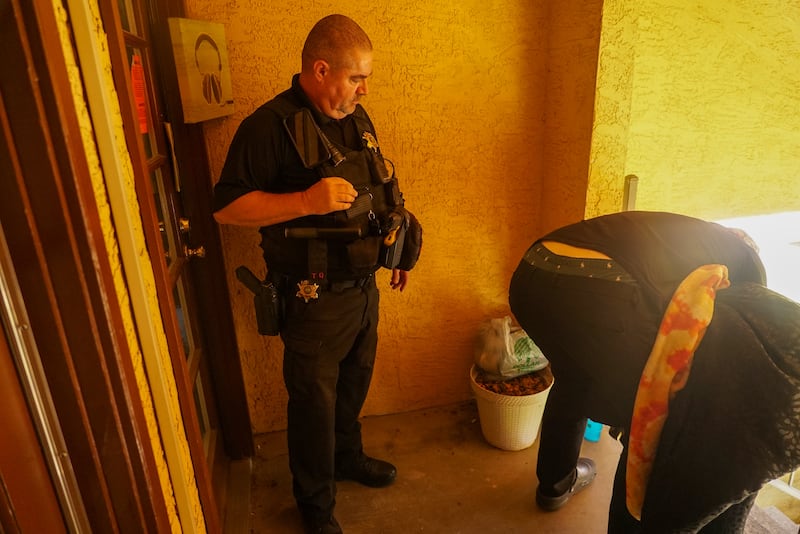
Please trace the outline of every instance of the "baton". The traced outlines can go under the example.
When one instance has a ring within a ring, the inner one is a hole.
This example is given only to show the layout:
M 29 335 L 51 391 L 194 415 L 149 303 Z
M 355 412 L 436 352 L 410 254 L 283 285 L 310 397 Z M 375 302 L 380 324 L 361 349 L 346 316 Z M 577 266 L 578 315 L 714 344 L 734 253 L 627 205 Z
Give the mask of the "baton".
M 356 239 L 361 237 L 361 228 L 324 228 L 302 227 L 285 228 L 285 237 L 289 238 L 306 239 Z

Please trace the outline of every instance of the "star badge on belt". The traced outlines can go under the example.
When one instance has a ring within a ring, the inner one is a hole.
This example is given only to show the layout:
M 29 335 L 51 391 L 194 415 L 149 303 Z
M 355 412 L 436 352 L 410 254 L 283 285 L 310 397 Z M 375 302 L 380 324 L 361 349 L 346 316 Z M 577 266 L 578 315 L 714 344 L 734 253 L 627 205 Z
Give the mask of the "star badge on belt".
M 303 299 L 307 304 L 310 299 L 318 299 L 319 297 L 318 291 L 319 285 L 308 280 L 303 280 L 297 283 L 298 289 L 296 296 Z
M 376 154 L 379 149 L 378 143 L 374 136 L 370 132 L 366 131 L 362 133 L 362 141 L 363 139 L 367 148 L 373 150 Z

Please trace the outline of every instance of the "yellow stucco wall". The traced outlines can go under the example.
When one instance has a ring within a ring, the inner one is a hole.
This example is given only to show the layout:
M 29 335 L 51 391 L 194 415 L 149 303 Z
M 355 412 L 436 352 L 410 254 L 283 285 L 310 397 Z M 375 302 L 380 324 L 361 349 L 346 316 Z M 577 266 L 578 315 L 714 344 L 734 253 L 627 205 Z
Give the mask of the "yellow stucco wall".
M 624 176 L 639 175 L 637 208 L 668 210 L 712 218 L 797 208 L 800 201 L 796 184 L 798 129 L 798 7 L 781 0 L 710 2 L 690 6 L 681 0 L 612 0 L 589 2 L 462 2 L 408 2 L 399 7 L 381 0 L 352 12 L 335 2 L 310 2 L 300 8 L 288 3 L 273 3 L 268 10 L 254 0 L 237 2 L 236 8 L 209 0 L 186 0 L 190 17 L 226 25 L 236 112 L 232 117 L 205 123 L 213 176 L 219 173 L 230 139 L 242 118 L 285 86 L 299 66 L 299 51 L 309 27 L 324 14 L 343 11 L 361 23 L 375 44 L 375 70 L 366 106 L 376 124 L 385 153 L 395 161 L 410 208 L 421 218 L 426 230 L 423 256 L 404 295 L 384 291 L 379 361 L 365 414 L 394 412 L 458 401 L 470 396 L 465 379 L 476 329 L 482 320 L 507 313 L 507 283 L 516 261 L 534 237 L 565 223 L 622 209 Z M 280 373 L 280 341 L 255 335 L 248 293 L 231 277 L 232 295 L 255 432 L 283 428 L 285 396 Z M 241 262 L 263 269 L 254 230 L 226 227 L 223 231 L 229 273 Z
M 542 187 L 538 213 L 542 233 L 584 218 L 585 198 L 588 180 L 597 69 L 603 0 L 561 1 L 547 1 L 549 15 L 544 25 L 549 36 L 545 54 L 546 74 L 541 78 L 546 87 L 545 120 L 540 126 L 543 142 L 541 149 L 544 164 L 541 175 Z M 520 61 L 530 61 L 527 57 Z
M 364 104 L 375 124 L 384 153 L 395 163 L 409 209 L 419 217 L 425 229 L 423 253 L 404 294 L 389 290 L 386 270 L 378 278 L 382 301 L 379 353 L 374 380 L 364 414 L 393 413 L 470 399 L 468 374 L 476 332 L 481 321 L 508 314 L 507 287 L 517 261 L 541 228 L 579 219 L 583 215 L 601 1 L 535 2 L 508 0 L 497 2 L 435 0 L 402 2 L 379 0 L 365 4 L 315 1 L 305 3 L 242 1 L 186 0 L 188 17 L 225 25 L 236 113 L 232 117 L 204 122 L 213 176 L 217 177 L 231 139 L 240 121 L 262 103 L 286 88 L 300 65 L 300 50 L 312 24 L 333 11 L 349 15 L 362 25 L 374 42 L 374 72 Z M 286 396 L 281 377 L 281 341 L 256 335 L 251 296 L 232 276 L 233 268 L 244 262 L 264 274 L 256 229 L 223 227 L 223 236 L 239 342 L 255 433 L 284 428 Z M 552 55 L 561 58 L 554 65 L 547 62 Z
M 680 0 L 607 0 L 604 8 L 596 118 L 592 146 L 591 183 L 587 196 L 587 216 L 620 210 L 624 175 L 634 174 L 639 177 L 636 209 L 667 210 L 713 219 L 800 209 L 800 113 L 800 4 L 781 0 L 719 0 L 693 3 Z

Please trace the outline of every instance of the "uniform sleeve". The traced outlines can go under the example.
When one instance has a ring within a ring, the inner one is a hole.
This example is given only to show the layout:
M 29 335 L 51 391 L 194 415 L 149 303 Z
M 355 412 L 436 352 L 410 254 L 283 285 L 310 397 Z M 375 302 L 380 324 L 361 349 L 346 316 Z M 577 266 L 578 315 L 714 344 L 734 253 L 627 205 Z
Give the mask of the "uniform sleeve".
M 219 180 L 214 188 L 213 203 L 213 210 L 218 211 L 240 197 L 253 191 L 271 191 L 275 186 L 279 175 L 286 142 L 280 118 L 271 110 L 260 108 L 241 123 L 231 142 Z

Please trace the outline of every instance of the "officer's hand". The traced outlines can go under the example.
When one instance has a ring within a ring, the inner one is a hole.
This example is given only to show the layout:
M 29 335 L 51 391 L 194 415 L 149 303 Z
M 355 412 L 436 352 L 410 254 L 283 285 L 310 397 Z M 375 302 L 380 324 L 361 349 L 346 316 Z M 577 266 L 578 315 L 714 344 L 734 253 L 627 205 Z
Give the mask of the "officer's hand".
M 394 268 L 392 271 L 392 277 L 390 283 L 391 289 L 398 289 L 402 292 L 407 285 L 408 277 L 408 272 L 400 269 Z
M 350 182 L 340 177 L 327 177 L 322 179 L 303 192 L 303 201 L 308 213 L 320 215 L 329 213 L 335 211 L 348 209 L 357 196 L 357 192 Z

